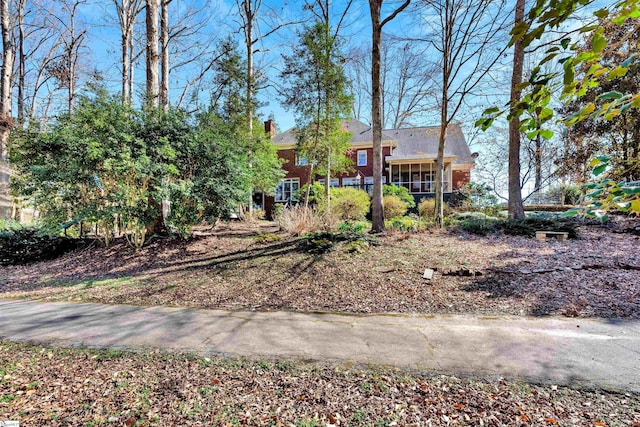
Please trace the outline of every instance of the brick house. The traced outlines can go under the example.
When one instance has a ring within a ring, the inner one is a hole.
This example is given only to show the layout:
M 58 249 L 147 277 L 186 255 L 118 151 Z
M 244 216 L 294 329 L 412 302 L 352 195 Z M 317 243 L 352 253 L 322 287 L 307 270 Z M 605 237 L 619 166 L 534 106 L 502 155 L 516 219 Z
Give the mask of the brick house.
M 435 190 L 435 163 L 437 154 L 440 126 L 382 130 L 383 161 L 383 182 L 406 187 L 418 202 L 424 197 L 432 197 Z M 296 144 L 295 127 L 277 135 L 274 123 L 270 120 L 265 123 L 265 131 L 270 134 L 273 142 L 278 148 L 278 156 L 284 160 L 283 168 L 287 173 L 277 186 L 275 197 L 263 196 L 263 206 L 266 212 L 270 214 L 275 204 L 293 201 L 295 192 L 309 181 L 309 167 L 305 159 L 297 158 L 295 152 Z M 353 171 L 331 179 L 331 186 L 341 186 L 360 188 L 371 193 L 373 185 L 373 148 L 371 127 L 357 120 L 344 121 L 344 129 L 353 135 L 349 141 L 351 146 L 347 154 L 353 161 Z M 476 154 L 472 154 L 459 125 L 451 125 L 448 131 L 445 153 L 445 169 L 444 192 L 445 200 L 451 198 L 454 192 L 470 181 L 470 172 L 475 166 Z M 324 184 L 324 177 L 317 175 L 315 180 Z

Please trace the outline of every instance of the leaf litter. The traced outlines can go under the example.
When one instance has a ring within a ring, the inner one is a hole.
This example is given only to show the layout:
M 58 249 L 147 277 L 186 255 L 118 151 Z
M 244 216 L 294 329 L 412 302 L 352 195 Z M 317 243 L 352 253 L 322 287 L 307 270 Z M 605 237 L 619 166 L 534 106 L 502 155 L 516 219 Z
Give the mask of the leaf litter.
M 464 233 L 430 232 L 415 234 L 389 234 L 378 239 L 380 244 L 358 253 L 349 252 L 340 244 L 326 254 L 315 254 L 300 250 L 299 239 L 281 234 L 269 222 L 258 226 L 240 222 L 221 225 L 189 242 L 157 239 L 136 254 L 121 241 L 108 248 L 97 247 L 67 255 L 59 259 L 26 266 L 0 267 L 0 297 L 41 299 L 47 301 L 81 301 L 117 304 L 161 305 L 238 310 L 275 310 L 368 313 L 392 312 L 407 313 L 493 315 L 555 315 L 612 318 L 640 318 L 640 235 L 616 233 L 606 228 L 587 226 L 579 228 L 579 239 L 560 242 L 553 240 L 542 242 L 526 237 L 495 235 L 480 237 Z M 272 242 L 260 238 L 266 231 L 282 237 Z M 436 270 L 431 280 L 422 279 L 426 268 Z
M 139 426 L 144 425 L 288 426 L 383 426 L 514 425 L 638 426 L 640 422 L 640 400 L 638 395 L 575 389 L 551 385 L 533 385 L 514 380 L 466 378 L 450 376 L 432 376 L 389 368 L 321 365 L 299 362 L 234 359 L 152 351 L 135 353 L 113 350 L 57 349 L 40 345 L 0 341 L 0 420 L 17 420 L 28 426 L 97 425 Z

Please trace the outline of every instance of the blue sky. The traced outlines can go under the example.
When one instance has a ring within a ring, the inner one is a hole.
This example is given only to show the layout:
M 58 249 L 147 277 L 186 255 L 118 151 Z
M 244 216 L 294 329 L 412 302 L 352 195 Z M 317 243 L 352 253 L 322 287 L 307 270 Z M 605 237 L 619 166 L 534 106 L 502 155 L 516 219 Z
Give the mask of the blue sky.
M 120 92 L 120 32 L 113 3 L 105 0 L 92 0 L 81 9 L 81 19 L 90 31 L 87 41 L 87 52 L 90 56 L 89 64 L 99 70 L 109 88 L 114 92 Z M 172 0 L 170 21 L 182 14 L 189 7 L 202 8 L 201 19 L 207 23 L 203 28 L 201 37 L 212 37 L 211 50 L 216 47 L 217 42 L 230 33 L 234 33 L 242 48 L 241 35 L 238 31 L 239 21 L 235 2 L 230 0 Z M 296 30 L 299 26 L 289 26 L 261 41 L 258 47 L 260 51 L 255 56 L 256 67 L 266 73 L 269 79 L 277 82 L 279 72 L 282 67 L 282 54 L 289 52 L 296 42 Z M 354 1 L 341 32 L 348 46 L 369 45 L 371 36 L 368 2 Z M 304 21 L 304 16 L 309 17 L 309 13 L 301 10 L 304 2 L 287 0 L 264 0 L 262 10 L 265 16 L 270 14 L 261 25 L 260 32 L 265 33 L 274 22 Z M 258 111 L 265 120 L 271 113 L 275 116 L 280 130 L 284 130 L 296 125 L 293 113 L 282 108 L 275 90 L 270 87 L 261 91 L 258 96 L 266 104 Z M 184 82 L 188 75 L 196 72 L 196 67 L 186 67 L 178 72 L 173 72 L 171 76 L 172 100 L 175 105 L 181 94 Z M 141 56 L 135 70 L 135 80 L 141 91 L 144 83 L 144 56 Z M 400 29 L 407 17 L 400 16 L 396 21 L 391 23 L 386 30 L 394 31 Z M 344 0 L 334 1 L 331 7 L 338 14 L 345 5 Z M 397 2 L 386 2 L 383 14 L 388 13 L 389 8 L 397 6 Z M 137 31 L 144 31 L 144 14 L 141 14 Z

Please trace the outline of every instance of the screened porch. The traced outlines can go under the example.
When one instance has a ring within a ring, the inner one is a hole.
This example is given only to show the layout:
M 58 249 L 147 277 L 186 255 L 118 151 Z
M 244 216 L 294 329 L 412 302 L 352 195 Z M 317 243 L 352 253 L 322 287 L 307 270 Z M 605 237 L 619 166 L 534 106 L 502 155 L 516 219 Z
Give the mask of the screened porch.
M 394 163 L 389 165 L 389 181 L 396 186 L 403 186 L 412 194 L 431 193 L 435 193 L 435 188 L 436 166 L 434 162 L 426 162 L 422 163 Z M 452 191 L 451 185 L 452 181 L 452 171 L 451 162 L 445 164 L 443 188 L 443 192 L 447 193 Z

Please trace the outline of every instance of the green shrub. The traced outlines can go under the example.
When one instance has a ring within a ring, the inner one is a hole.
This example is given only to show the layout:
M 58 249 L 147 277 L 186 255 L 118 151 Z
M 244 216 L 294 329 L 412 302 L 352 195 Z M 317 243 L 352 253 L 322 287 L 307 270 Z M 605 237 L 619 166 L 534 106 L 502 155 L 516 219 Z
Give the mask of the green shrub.
M 385 221 L 385 225 L 388 230 L 396 231 L 409 232 L 414 232 L 418 231 L 421 227 L 420 220 L 412 217 L 406 216 L 401 217 L 395 217 L 389 220 Z
M 282 240 L 282 236 L 272 233 L 261 233 L 254 237 L 255 242 L 261 244 L 266 244 L 276 242 L 278 242 Z
M 435 199 L 431 198 L 424 198 L 419 202 L 418 210 L 420 217 L 429 218 L 433 218 L 435 217 L 434 213 L 435 209 Z M 448 216 L 452 213 L 452 210 L 447 203 L 443 203 L 443 213 L 445 217 Z
M 331 208 L 332 214 L 334 214 L 342 220 L 351 221 L 364 220 L 370 208 L 370 201 L 369 196 L 365 191 L 352 188 L 344 187 L 342 188 L 331 188 Z
M 35 227 L 22 227 L 0 232 L 0 265 L 12 265 L 27 264 L 44 260 L 53 259 L 68 252 L 79 248 L 88 244 L 91 240 L 76 239 L 44 233 L 43 231 Z
M 305 184 L 297 191 L 295 196 L 298 201 L 302 204 L 304 204 L 307 196 L 307 191 L 309 188 L 309 196 L 308 203 L 309 205 L 320 206 L 324 203 L 325 199 L 325 189 L 323 185 L 317 182 L 313 182 L 312 184 Z
M 309 233 L 302 238 L 300 242 L 300 248 L 308 253 L 321 254 L 331 251 L 337 243 L 343 242 L 347 242 L 347 251 L 355 251 L 354 247 L 359 246 L 358 250 L 371 246 L 375 246 L 379 244 L 378 240 L 374 236 L 358 232 L 348 231 L 330 232 Z M 364 243 L 356 243 L 350 246 L 349 243 L 360 242 Z
M 410 209 L 415 207 L 415 200 L 413 196 L 409 192 L 407 188 L 403 186 L 389 185 L 383 185 L 383 196 L 396 196 L 405 203 L 407 208 Z
M 387 195 L 383 197 L 383 214 L 385 219 L 390 219 L 395 217 L 399 217 L 405 215 L 407 210 L 407 204 L 402 200 L 398 197 L 394 195 Z
M 579 204 L 582 195 L 582 191 L 580 186 L 574 185 L 563 185 L 559 188 L 561 188 L 562 196 L 562 200 L 563 204 L 568 205 L 575 205 Z

